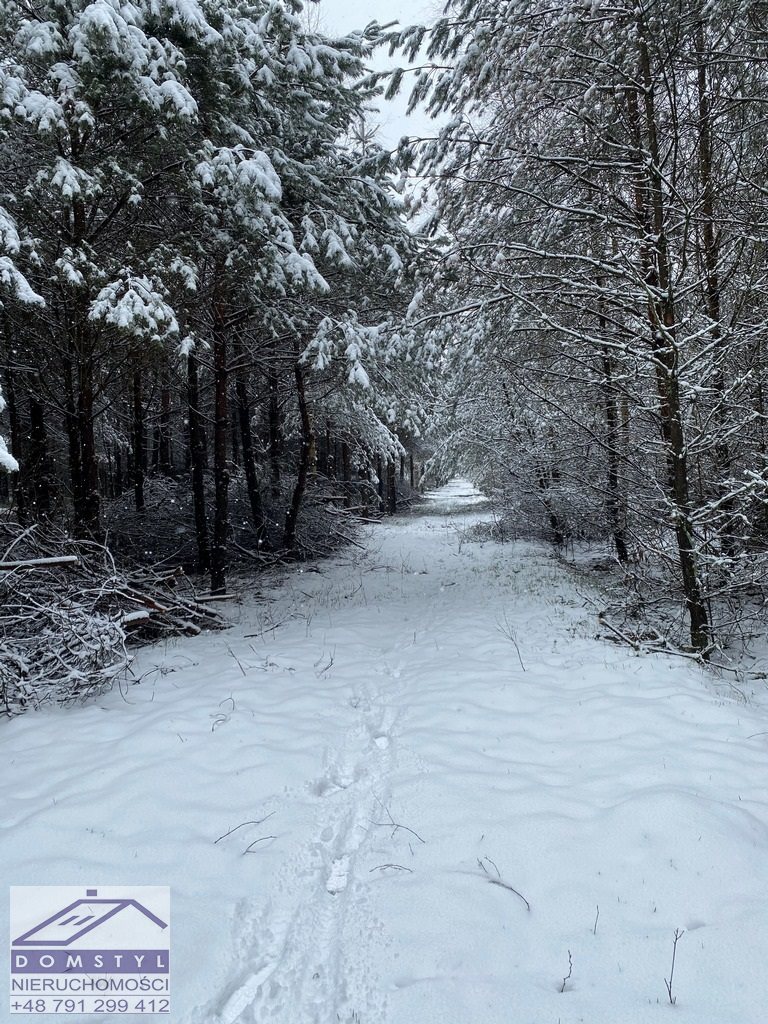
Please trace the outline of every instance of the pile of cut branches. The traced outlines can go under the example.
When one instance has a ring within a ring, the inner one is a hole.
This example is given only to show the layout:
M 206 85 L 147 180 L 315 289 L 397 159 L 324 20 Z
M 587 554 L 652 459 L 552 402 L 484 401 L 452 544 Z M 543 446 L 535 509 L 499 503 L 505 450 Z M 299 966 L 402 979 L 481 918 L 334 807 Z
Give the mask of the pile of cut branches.
M 48 704 L 62 704 L 82 700 L 103 691 L 128 668 L 131 658 L 128 646 L 166 636 L 199 633 L 203 630 L 225 628 L 224 619 L 202 598 L 197 597 L 193 585 L 181 570 L 123 572 L 117 567 L 107 547 L 91 542 L 77 541 L 52 530 L 1 523 L 0 528 L 0 712 L 13 715 Z

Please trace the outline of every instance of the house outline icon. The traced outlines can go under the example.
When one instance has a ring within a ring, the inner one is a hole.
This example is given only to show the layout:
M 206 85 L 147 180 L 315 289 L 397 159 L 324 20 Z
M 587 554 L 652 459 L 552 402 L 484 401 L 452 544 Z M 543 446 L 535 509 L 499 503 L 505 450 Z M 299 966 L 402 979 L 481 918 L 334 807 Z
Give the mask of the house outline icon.
M 88 889 L 85 897 L 77 900 L 27 931 L 12 942 L 13 947 L 66 947 L 130 907 L 134 908 L 162 930 L 169 926 L 135 899 L 116 899 L 98 898 L 98 891 Z M 61 927 L 69 927 L 71 933 L 60 939 L 38 938 L 33 937 L 56 923 Z M 96 906 L 104 907 L 102 913 L 93 913 Z M 83 914 L 79 908 L 84 908 L 87 912 Z

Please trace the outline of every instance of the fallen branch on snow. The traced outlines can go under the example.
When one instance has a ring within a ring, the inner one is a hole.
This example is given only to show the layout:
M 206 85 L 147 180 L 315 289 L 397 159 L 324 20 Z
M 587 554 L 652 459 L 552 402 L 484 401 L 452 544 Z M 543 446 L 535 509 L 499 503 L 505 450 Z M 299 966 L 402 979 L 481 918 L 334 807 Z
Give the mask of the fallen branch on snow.
M 10 716 L 48 704 L 63 704 L 97 695 L 128 670 L 132 659 L 128 645 L 181 634 L 195 635 L 206 629 L 224 628 L 225 623 L 215 610 L 198 601 L 193 585 L 180 570 L 157 572 L 147 569 L 132 573 L 120 572 L 107 548 L 93 542 L 75 541 L 62 533 L 33 527 L 24 529 L 13 523 L 0 524 L 0 655 L 0 711 Z

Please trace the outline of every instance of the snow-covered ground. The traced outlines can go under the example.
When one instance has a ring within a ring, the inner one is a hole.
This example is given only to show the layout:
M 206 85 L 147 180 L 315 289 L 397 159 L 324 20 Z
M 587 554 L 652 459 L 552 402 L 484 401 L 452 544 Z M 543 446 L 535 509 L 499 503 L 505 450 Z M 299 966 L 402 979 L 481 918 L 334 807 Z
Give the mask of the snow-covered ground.
M 333 561 L 295 569 L 278 589 L 243 602 L 233 630 L 142 652 L 135 669 L 142 683 L 83 708 L 27 715 L 2 726 L 5 809 L 0 861 L 7 884 L 170 884 L 173 896 L 174 1024 L 641 1024 L 672 1019 L 689 1024 L 762 1024 L 768 1017 L 768 714 L 729 696 L 701 671 L 679 659 L 636 655 L 593 638 L 598 626 L 573 583 L 542 546 L 472 542 L 461 529 L 488 515 L 471 486 L 458 480 L 430 497 L 428 510 L 370 528 L 365 549 L 351 548 Z M 686 930 L 679 942 L 671 1007 L 665 989 L 675 928 Z

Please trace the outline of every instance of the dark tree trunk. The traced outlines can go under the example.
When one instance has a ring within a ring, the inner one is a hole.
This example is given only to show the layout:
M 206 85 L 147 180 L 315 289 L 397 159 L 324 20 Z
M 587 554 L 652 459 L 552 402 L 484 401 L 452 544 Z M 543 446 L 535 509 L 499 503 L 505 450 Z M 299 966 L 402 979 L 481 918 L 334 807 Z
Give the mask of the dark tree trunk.
M 159 470 L 161 474 L 168 476 L 173 474 L 171 435 L 171 390 L 169 376 L 166 370 L 162 375 L 161 392 L 161 404 L 159 426 Z
M 344 482 L 344 506 L 348 508 L 352 505 L 351 496 L 351 478 L 350 451 L 347 443 L 344 440 L 341 445 L 341 463 L 342 479 Z
M 236 467 L 240 464 L 240 442 L 239 419 L 238 411 L 235 407 L 232 411 L 230 427 L 231 435 L 231 464 Z
M 101 540 L 99 477 L 95 433 L 95 420 L 94 339 L 92 335 L 85 296 L 81 294 L 72 309 L 68 327 L 68 349 L 64 365 L 67 411 L 67 428 L 73 503 L 73 532 L 77 538 Z M 76 197 L 72 199 L 71 222 L 71 245 L 76 252 L 80 247 L 87 229 L 87 217 L 83 198 Z M 77 163 L 77 150 L 72 139 L 71 159 Z
M 696 30 L 698 111 L 699 117 L 698 131 L 699 169 L 702 189 L 701 198 L 701 240 L 703 244 L 704 282 L 704 299 L 707 315 L 710 321 L 710 335 L 717 350 L 718 359 L 714 382 L 714 391 L 719 400 L 716 417 L 720 433 L 714 448 L 721 510 L 724 516 L 722 535 L 723 550 L 729 555 L 735 552 L 739 525 L 735 515 L 735 504 L 727 481 L 732 472 L 733 454 L 726 438 L 728 433 L 726 356 L 727 348 L 721 327 L 722 309 L 720 275 L 720 239 L 715 220 L 715 185 L 713 165 L 714 153 L 713 127 L 710 106 L 710 88 L 707 72 L 707 58 L 703 23 L 699 21 Z
M 12 373 L 8 367 L 6 374 L 5 383 L 5 394 L 9 419 L 10 433 L 10 452 L 20 466 L 20 472 L 14 475 L 14 498 L 17 517 L 21 523 L 26 522 L 28 514 L 28 506 L 24 467 L 25 463 L 23 447 L 23 433 Z M 9 329 L 6 324 L 6 336 Z
M 124 488 L 123 475 L 122 453 L 119 445 L 115 445 L 114 454 L 114 463 L 115 467 L 114 474 L 114 481 L 115 497 L 121 497 Z
M 635 202 L 644 237 L 653 239 L 653 247 L 643 252 L 650 295 L 659 296 L 648 302 L 650 342 L 655 361 L 661 431 L 666 448 L 669 488 L 684 596 L 689 615 L 691 643 L 693 648 L 706 654 L 710 641 L 710 626 L 700 581 L 693 527 L 688 475 L 687 448 L 684 431 L 679 374 L 679 355 L 676 343 L 675 301 L 667 240 L 667 230 L 660 146 L 658 136 L 653 77 L 643 21 L 638 17 L 640 71 L 643 87 L 642 92 L 627 91 L 630 119 L 636 130 L 637 166 Z M 640 127 L 639 96 L 643 102 L 644 132 Z M 646 149 L 650 157 L 649 162 L 643 157 Z
M 269 369 L 268 376 L 268 447 L 270 467 L 271 490 L 274 498 L 278 498 L 280 494 L 280 487 L 281 471 L 280 460 L 282 452 L 282 435 L 279 396 L 279 386 L 276 363 L 277 357 L 276 345 L 272 344 L 271 355 L 272 364 Z
M 53 486 L 53 478 L 45 422 L 44 406 L 37 394 L 30 394 L 29 411 L 30 428 L 29 435 L 28 469 L 29 475 L 29 493 L 34 518 L 45 518 L 50 515 Z
M 559 471 L 554 467 L 549 467 L 540 464 L 538 470 L 538 482 L 541 493 L 541 500 L 552 534 L 552 542 L 559 547 L 565 543 L 566 537 L 565 528 L 552 503 L 550 493 L 551 486 L 559 481 Z
M 376 467 L 378 502 L 379 512 L 386 512 L 385 485 L 383 462 L 382 457 L 379 455 L 377 458 Z
M 152 430 L 151 461 L 152 475 L 156 475 L 159 469 L 160 461 L 160 427 L 156 422 Z
M 390 460 L 387 466 L 387 509 L 390 515 L 396 514 L 397 510 L 396 470 L 394 461 Z
M 628 562 L 628 552 L 626 534 L 626 503 L 621 490 L 620 473 L 621 454 L 620 449 L 621 436 L 619 425 L 619 415 L 614 380 L 613 363 L 610 351 L 606 346 L 602 352 L 603 389 L 604 411 L 606 424 L 607 470 L 607 482 L 606 509 L 608 522 L 613 538 L 618 560 L 622 565 Z M 598 307 L 598 322 L 603 338 L 607 335 L 608 326 L 601 302 Z M 598 285 L 602 286 L 602 281 L 598 278 Z
M 133 471 L 133 482 L 135 506 L 137 511 L 143 511 L 145 507 L 144 491 L 145 475 L 145 431 L 142 389 L 142 371 L 137 368 L 133 370 L 132 390 L 133 410 L 132 417 Z
M 629 559 L 626 536 L 626 516 L 620 481 L 620 464 L 618 414 L 616 399 L 613 388 L 612 369 L 610 356 L 606 355 L 603 359 L 604 380 L 604 401 L 607 435 L 607 515 L 619 562 L 623 564 L 627 563 Z
M 336 474 L 335 443 L 332 437 L 331 424 L 330 420 L 327 420 L 325 434 L 326 456 L 326 462 L 325 473 L 328 478 L 335 478 Z
M 410 486 L 413 490 L 415 486 L 415 478 L 414 457 L 411 452 L 409 455 L 409 472 Z
M 342 477 L 345 483 L 351 483 L 351 477 L 350 454 L 348 443 L 344 442 L 342 444 L 341 460 L 342 466 Z
M 306 394 L 304 375 L 298 359 L 294 364 L 294 375 L 296 384 L 302 436 L 300 449 L 297 480 L 293 491 L 291 504 L 286 515 L 283 539 L 283 546 L 289 551 L 294 551 L 296 546 L 296 531 L 299 513 L 305 492 L 307 480 L 315 446 L 312 424 Z
M 235 373 L 235 390 L 243 464 L 251 514 L 259 545 L 264 547 L 267 537 L 267 530 L 258 478 L 251 425 L 251 414 L 248 391 L 248 373 L 243 353 L 238 349 L 238 363 Z
M 229 468 L 227 459 L 228 453 L 228 382 L 226 325 L 222 310 L 215 307 L 212 344 L 214 377 L 214 491 L 215 495 L 214 518 L 211 552 L 211 594 L 223 593 L 226 588 L 227 553 L 229 520 L 228 508 Z
M 94 424 L 94 405 L 93 372 L 90 360 L 82 359 L 78 368 L 77 432 L 80 452 L 82 488 L 74 509 L 74 531 L 77 538 L 101 541 L 99 476 Z
M 330 476 L 330 468 L 332 461 L 332 445 L 330 433 L 330 423 L 326 420 L 325 428 L 322 437 L 322 443 L 319 447 L 319 455 L 318 460 L 320 472 L 326 477 Z
M 63 363 L 63 375 L 66 398 L 65 411 L 65 429 L 68 446 L 68 464 L 70 481 L 72 505 L 75 510 L 82 506 L 82 497 L 84 489 L 80 443 L 74 383 L 74 370 L 71 356 L 66 356 Z
M 206 447 L 199 405 L 199 385 L 197 356 L 191 351 L 187 357 L 187 391 L 190 463 L 196 539 L 198 555 L 198 572 L 204 573 L 210 570 L 210 556 L 205 495 L 205 463 Z

